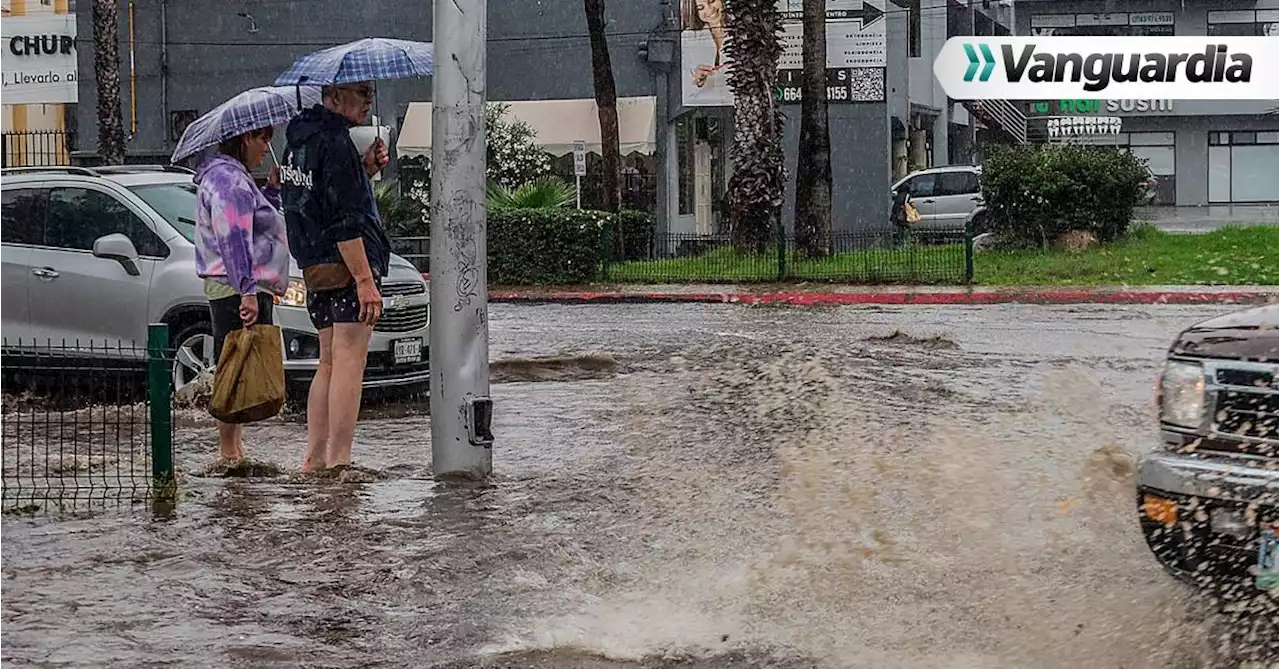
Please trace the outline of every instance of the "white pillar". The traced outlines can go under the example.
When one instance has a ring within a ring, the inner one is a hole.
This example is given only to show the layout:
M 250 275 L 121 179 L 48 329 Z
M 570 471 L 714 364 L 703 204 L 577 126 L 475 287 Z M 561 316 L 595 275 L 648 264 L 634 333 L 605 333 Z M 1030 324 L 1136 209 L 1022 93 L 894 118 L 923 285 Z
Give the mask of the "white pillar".
M 489 395 L 485 186 L 486 0 L 473 0 L 464 3 L 444 1 L 434 2 L 435 70 L 433 77 L 430 290 L 432 317 L 430 333 L 432 467 L 436 478 L 480 479 L 489 475 L 492 469 L 491 401 Z

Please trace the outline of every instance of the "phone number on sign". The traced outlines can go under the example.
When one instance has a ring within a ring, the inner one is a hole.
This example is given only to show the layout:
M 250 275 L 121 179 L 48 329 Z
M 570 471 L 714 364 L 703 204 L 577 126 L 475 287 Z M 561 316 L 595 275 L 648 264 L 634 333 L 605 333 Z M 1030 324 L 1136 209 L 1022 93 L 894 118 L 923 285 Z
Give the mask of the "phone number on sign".
M 800 88 L 796 86 L 785 86 L 777 89 L 777 95 L 780 102 L 800 102 L 802 99 L 802 92 Z M 852 95 L 849 86 L 827 86 L 827 100 L 834 102 L 849 101 Z

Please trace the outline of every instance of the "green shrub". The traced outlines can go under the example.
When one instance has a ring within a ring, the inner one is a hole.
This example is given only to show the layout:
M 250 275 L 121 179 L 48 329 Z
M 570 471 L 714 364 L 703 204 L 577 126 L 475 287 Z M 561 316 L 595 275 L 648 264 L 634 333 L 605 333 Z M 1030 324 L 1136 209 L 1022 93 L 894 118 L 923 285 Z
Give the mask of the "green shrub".
M 492 285 L 558 285 L 591 283 L 599 277 L 602 234 L 611 215 L 600 211 L 569 209 L 533 209 L 499 208 L 488 212 L 487 246 L 489 266 L 488 279 Z
M 1047 247 L 1062 233 L 1074 230 L 1090 231 L 1103 243 L 1114 241 L 1125 234 L 1147 175 L 1143 162 L 1131 154 L 1109 147 L 1046 144 L 1020 146 L 992 147 L 984 162 L 981 182 L 991 230 L 1012 245 L 1024 247 Z
M 491 210 L 506 208 L 538 209 L 547 208 L 565 208 L 575 203 L 577 196 L 576 188 L 555 176 L 545 176 L 525 183 L 514 189 L 506 187 L 496 182 L 490 182 L 486 193 L 487 207 Z
M 618 261 L 646 260 L 651 258 L 653 248 L 655 232 L 655 222 L 653 217 L 646 212 L 635 210 L 622 210 L 616 219 L 621 226 L 624 244 L 622 258 L 615 258 L 613 253 L 608 254 L 611 260 Z M 605 230 L 606 246 L 610 251 L 614 248 L 612 240 L 614 224 L 612 219 L 607 225 Z

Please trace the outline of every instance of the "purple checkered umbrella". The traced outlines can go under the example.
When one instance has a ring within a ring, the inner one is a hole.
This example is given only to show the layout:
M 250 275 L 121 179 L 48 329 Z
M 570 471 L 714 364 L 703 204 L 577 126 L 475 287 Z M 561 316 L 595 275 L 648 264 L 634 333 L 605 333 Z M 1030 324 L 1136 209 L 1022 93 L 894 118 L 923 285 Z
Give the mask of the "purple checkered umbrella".
M 367 38 L 308 54 L 297 60 L 290 69 L 275 81 L 276 86 L 340 84 L 403 78 L 431 76 L 434 66 L 434 48 L 433 43 L 384 38 Z
M 319 89 L 312 87 L 260 87 L 240 93 L 194 121 L 185 129 L 170 159 L 175 164 L 207 148 L 231 138 L 248 132 L 286 123 L 303 110 L 319 103 L 321 97 Z

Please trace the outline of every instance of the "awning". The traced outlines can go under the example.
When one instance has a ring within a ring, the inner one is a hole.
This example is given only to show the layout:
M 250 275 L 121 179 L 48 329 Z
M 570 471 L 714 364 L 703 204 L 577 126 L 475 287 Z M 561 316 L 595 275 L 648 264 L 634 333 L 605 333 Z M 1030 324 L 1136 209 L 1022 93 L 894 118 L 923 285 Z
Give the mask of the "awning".
M 593 99 L 571 99 L 564 100 L 522 101 L 508 102 L 507 117 L 527 122 L 536 133 L 535 142 L 551 154 L 558 156 L 572 153 L 574 140 L 584 140 L 588 151 L 598 153 L 602 150 L 596 104 Z M 620 149 L 623 156 L 632 153 L 652 153 L 656 147 L 655 122 L 656 99 L 650 96 L 618 98 Z M 429 155 L 431 150 L 432 103 L 426 102 L 414 102 L 409 105 L 396 145 L 398 156 Z

